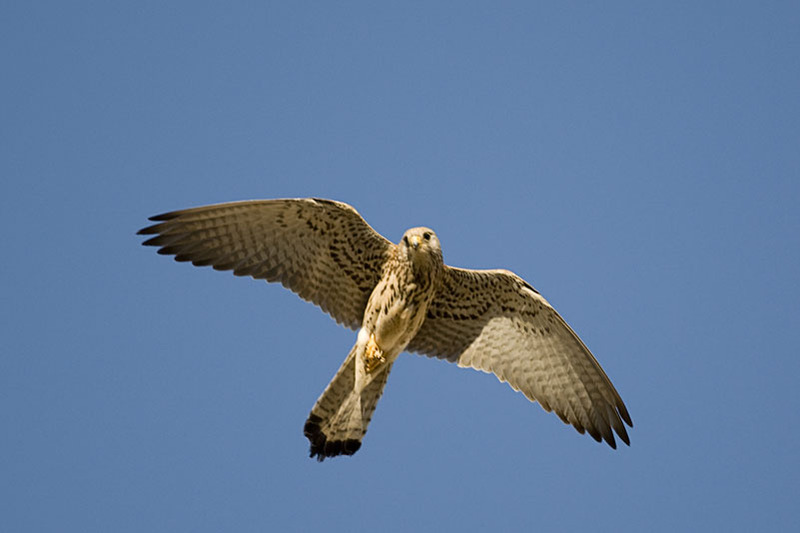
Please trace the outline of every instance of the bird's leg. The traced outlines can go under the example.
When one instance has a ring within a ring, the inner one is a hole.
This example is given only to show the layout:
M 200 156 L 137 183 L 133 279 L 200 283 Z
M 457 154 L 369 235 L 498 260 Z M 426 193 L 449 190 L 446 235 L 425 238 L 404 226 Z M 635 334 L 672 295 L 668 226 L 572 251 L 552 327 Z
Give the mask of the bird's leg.
M 367 373 L 370 373 L 383 363 L 386 361 L 383 351 L 380 349 L 375 339 L 374 333 L 372 333 L 365 348 L 364 357 L 365 369 Z

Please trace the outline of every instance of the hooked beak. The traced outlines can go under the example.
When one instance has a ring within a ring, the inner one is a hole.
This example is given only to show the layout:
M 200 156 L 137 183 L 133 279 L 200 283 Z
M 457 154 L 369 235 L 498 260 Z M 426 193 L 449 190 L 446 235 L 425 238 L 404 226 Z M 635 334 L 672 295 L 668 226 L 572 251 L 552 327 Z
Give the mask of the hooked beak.
M 415 250 L 418 249 L 420 242 L 420 237 L 417 235 L 412 235 L 409 240 L 412 246 Z

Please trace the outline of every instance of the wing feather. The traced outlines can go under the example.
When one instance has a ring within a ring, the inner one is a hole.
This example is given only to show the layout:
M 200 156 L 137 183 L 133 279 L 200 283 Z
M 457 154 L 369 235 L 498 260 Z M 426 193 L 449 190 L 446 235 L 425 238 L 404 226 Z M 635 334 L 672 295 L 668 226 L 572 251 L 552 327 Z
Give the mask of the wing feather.
M 211 266 L 217 270 L 232 270 L 235 275 L 281 283 L 301 297 L 318 305 L 338 322 L 356 330 L 360 326 L 370 293 L 379 280 L 392 243 L 373 230 L 354 208 L 344 203 L 319 199 L 280 199 L 236 202 L 212 205 L 165 213 L 149 218 L 157 224 L 141 229 L 138 234 L 155 236 L 145 241 L 144 245 L 159 247 L 158 254 L 175 256 L 175 260 L 190 262 L 197 266 Z

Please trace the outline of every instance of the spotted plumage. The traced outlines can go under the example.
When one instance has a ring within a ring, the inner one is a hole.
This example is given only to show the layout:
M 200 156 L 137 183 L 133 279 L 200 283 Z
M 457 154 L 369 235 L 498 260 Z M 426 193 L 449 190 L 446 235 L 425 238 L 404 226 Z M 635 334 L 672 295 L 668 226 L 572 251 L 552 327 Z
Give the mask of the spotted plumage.
M 209 265 L 218 270 L 232 270 L 234 274 L 278 282 L 317 305 L 343 325 L 358 330 L 356 342 L 335 376 L 313 407 L 303 430 L 311 445 L 311 456 L 321 460 L 327 457 L 357 452 L 394 362 L 402 351 L 416 352 L 491 373 L 583 433 L 616 448 L 614 433 L 628 445 L 625 424 L 632 426 L 631 418 L 617 391 L 586 346 L 543 297 L 526 282 L 508 270 L 467 270 L 444 265 L 438 236 L 429 228 L 411 228 L 396 245 L 375 232 L 350 205 L 320 198 L 249 201 L 221 204 L 171 212 L 150 218 L 157 223 L 140 230 L 140 234 L 155 235 L 142 244 L 159 247 L 158 252 L 198 266 Z

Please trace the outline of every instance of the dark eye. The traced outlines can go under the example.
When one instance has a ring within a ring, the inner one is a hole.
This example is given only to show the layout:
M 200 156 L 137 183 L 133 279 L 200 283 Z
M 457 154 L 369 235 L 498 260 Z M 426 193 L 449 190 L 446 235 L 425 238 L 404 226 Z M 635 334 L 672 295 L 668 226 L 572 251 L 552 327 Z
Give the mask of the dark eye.
M 425 232 L 423 235 L 424 240 L 429 241 L 431 237 L 431 233 L 429 232 Z
M 409 245 L 408 237 L 406 236 L 404 236 L 403 239 L 404 244 L 407 246 Z

